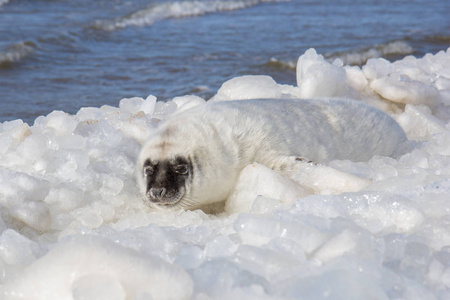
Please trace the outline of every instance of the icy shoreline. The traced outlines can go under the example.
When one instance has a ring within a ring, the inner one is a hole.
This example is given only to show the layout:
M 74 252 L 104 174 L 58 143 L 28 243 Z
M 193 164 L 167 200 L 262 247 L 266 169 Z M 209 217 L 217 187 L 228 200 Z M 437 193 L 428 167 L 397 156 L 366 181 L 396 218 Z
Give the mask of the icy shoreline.
M 382 59 L 371 59 L 362 68 L 345 66 L 338 59 L 331 64 L 311 48 L 300 57 L 297 66 L 297 86 L 279 85 L 269 76 L 243 76 L 225 82 L 212 101 L 268 97 L 280 98 L 346 97 L 369 103 L 390 113 L 415 143 L 414 149 L 399 158 L 376 157 L 367 162 L 334 161 L 327 166 L 306 170 L 307 178 L 297 178 L 314 191 L 314 195 L 300 193 L 290 181 L 258 165 L 246 170 L 233 194 L 233 213 L 211 216 L 199 211 L 151 212 L 142 203 L 135 185 L 134 166 L 140 144 L 166 115 L 206 102 L 197 96 L 178 97 L 166 103 L 157 102 L 155 97 L 123 99 L 118 107 L 82 108 L 75 116 L 58 111 L 37 119 L 32 127 L 19 120 L 0 124 L 0 294 L 2 299 L 260 299 L 396 299 L 445 299 L 450 297 L 450 94 L 450 49 L 418 59 L 411 57 L 392 63 Z

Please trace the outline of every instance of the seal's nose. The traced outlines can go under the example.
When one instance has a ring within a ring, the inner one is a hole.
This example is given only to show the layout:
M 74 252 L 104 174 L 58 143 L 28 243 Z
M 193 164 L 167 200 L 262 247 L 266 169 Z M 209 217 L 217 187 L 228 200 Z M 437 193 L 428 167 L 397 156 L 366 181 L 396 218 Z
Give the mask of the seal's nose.
M 166 192 L 166 188 L 152 188 L 151 187 L 150 192 L 151 197 L 160 201 L 161 201 Z

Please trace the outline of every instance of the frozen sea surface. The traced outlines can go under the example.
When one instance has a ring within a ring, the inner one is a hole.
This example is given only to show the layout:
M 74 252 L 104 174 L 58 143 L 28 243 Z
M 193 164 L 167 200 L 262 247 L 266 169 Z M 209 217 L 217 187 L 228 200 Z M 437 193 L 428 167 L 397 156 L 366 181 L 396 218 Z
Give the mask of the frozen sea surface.
M 375 157 L 367 162 L 333 161 L 326 165 L 309 166 L 289 180 L 263 166 L 255 164 L 244 169 L 227 205 L 227 212 L 210 216 L 200 211 L 150 211 L 141 201 L 134 178 L 135 160 L 141 144 L 162 118 L 190 106 L 205 104 L 199 96 L 178 97 L 166 102 L 157 101 L 156 97 L 122 99 L 119 106 L 84 107 L 72 115 L 58 110 L 38 118 L 32 127 L 19 120 L 1 123 L 0 131 L 0 299 L 11 299 L 290 299 L 450 299 L 450 49 L 416 58 L 410 56 L 392 63 L 382 58 L 370 59 L 363 67 L 345 65 L 340 59 L 330 63 L 312 48 L 300 56 L 296 65 L 296 85 L 280 85 L 268 76 L 241 76 L 224 83 L 214 97 L 215 101 L 269 97 L 284 98 L 345 97 L 372 104 L 390 113 L 405 130 L 411 142 L 408 152 L 398 157 Z

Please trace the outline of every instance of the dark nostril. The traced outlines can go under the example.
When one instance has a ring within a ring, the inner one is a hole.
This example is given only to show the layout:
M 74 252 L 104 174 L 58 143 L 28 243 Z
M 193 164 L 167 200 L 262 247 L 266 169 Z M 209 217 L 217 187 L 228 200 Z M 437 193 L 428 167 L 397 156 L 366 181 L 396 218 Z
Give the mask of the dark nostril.
M 160 200 L 162 200 L 162 198 L 165 194 L 166 192 L 166 188 L 151 188 L 150 191 L 150 195 L 154 198 Z

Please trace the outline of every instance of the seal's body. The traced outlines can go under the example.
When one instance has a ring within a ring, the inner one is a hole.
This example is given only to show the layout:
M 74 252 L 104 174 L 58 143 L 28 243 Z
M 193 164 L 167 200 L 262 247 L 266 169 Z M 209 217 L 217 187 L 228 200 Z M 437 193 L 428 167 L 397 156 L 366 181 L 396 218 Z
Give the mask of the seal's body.
M 143 147 L 138 160 L 137 173 L 139 183 L 149 204 L 158 207 L 195 209 L 210 204 L 225 201 L 233 188 L 240 172 L 246 165 L 256 162 L 281 172 L 288 168 L 287 164 L 308 160 L 317 163 L 325 163 L 332 160 L 345 159 L 356 161 L 366 161 L 376 155 L 390 156 L 406 138 L 402 128 L 389 116 L 380 110 L 356 101 L 348 100 L 255 100 L 216 102 L 208 103 L 171 116 L 154 133 Z

